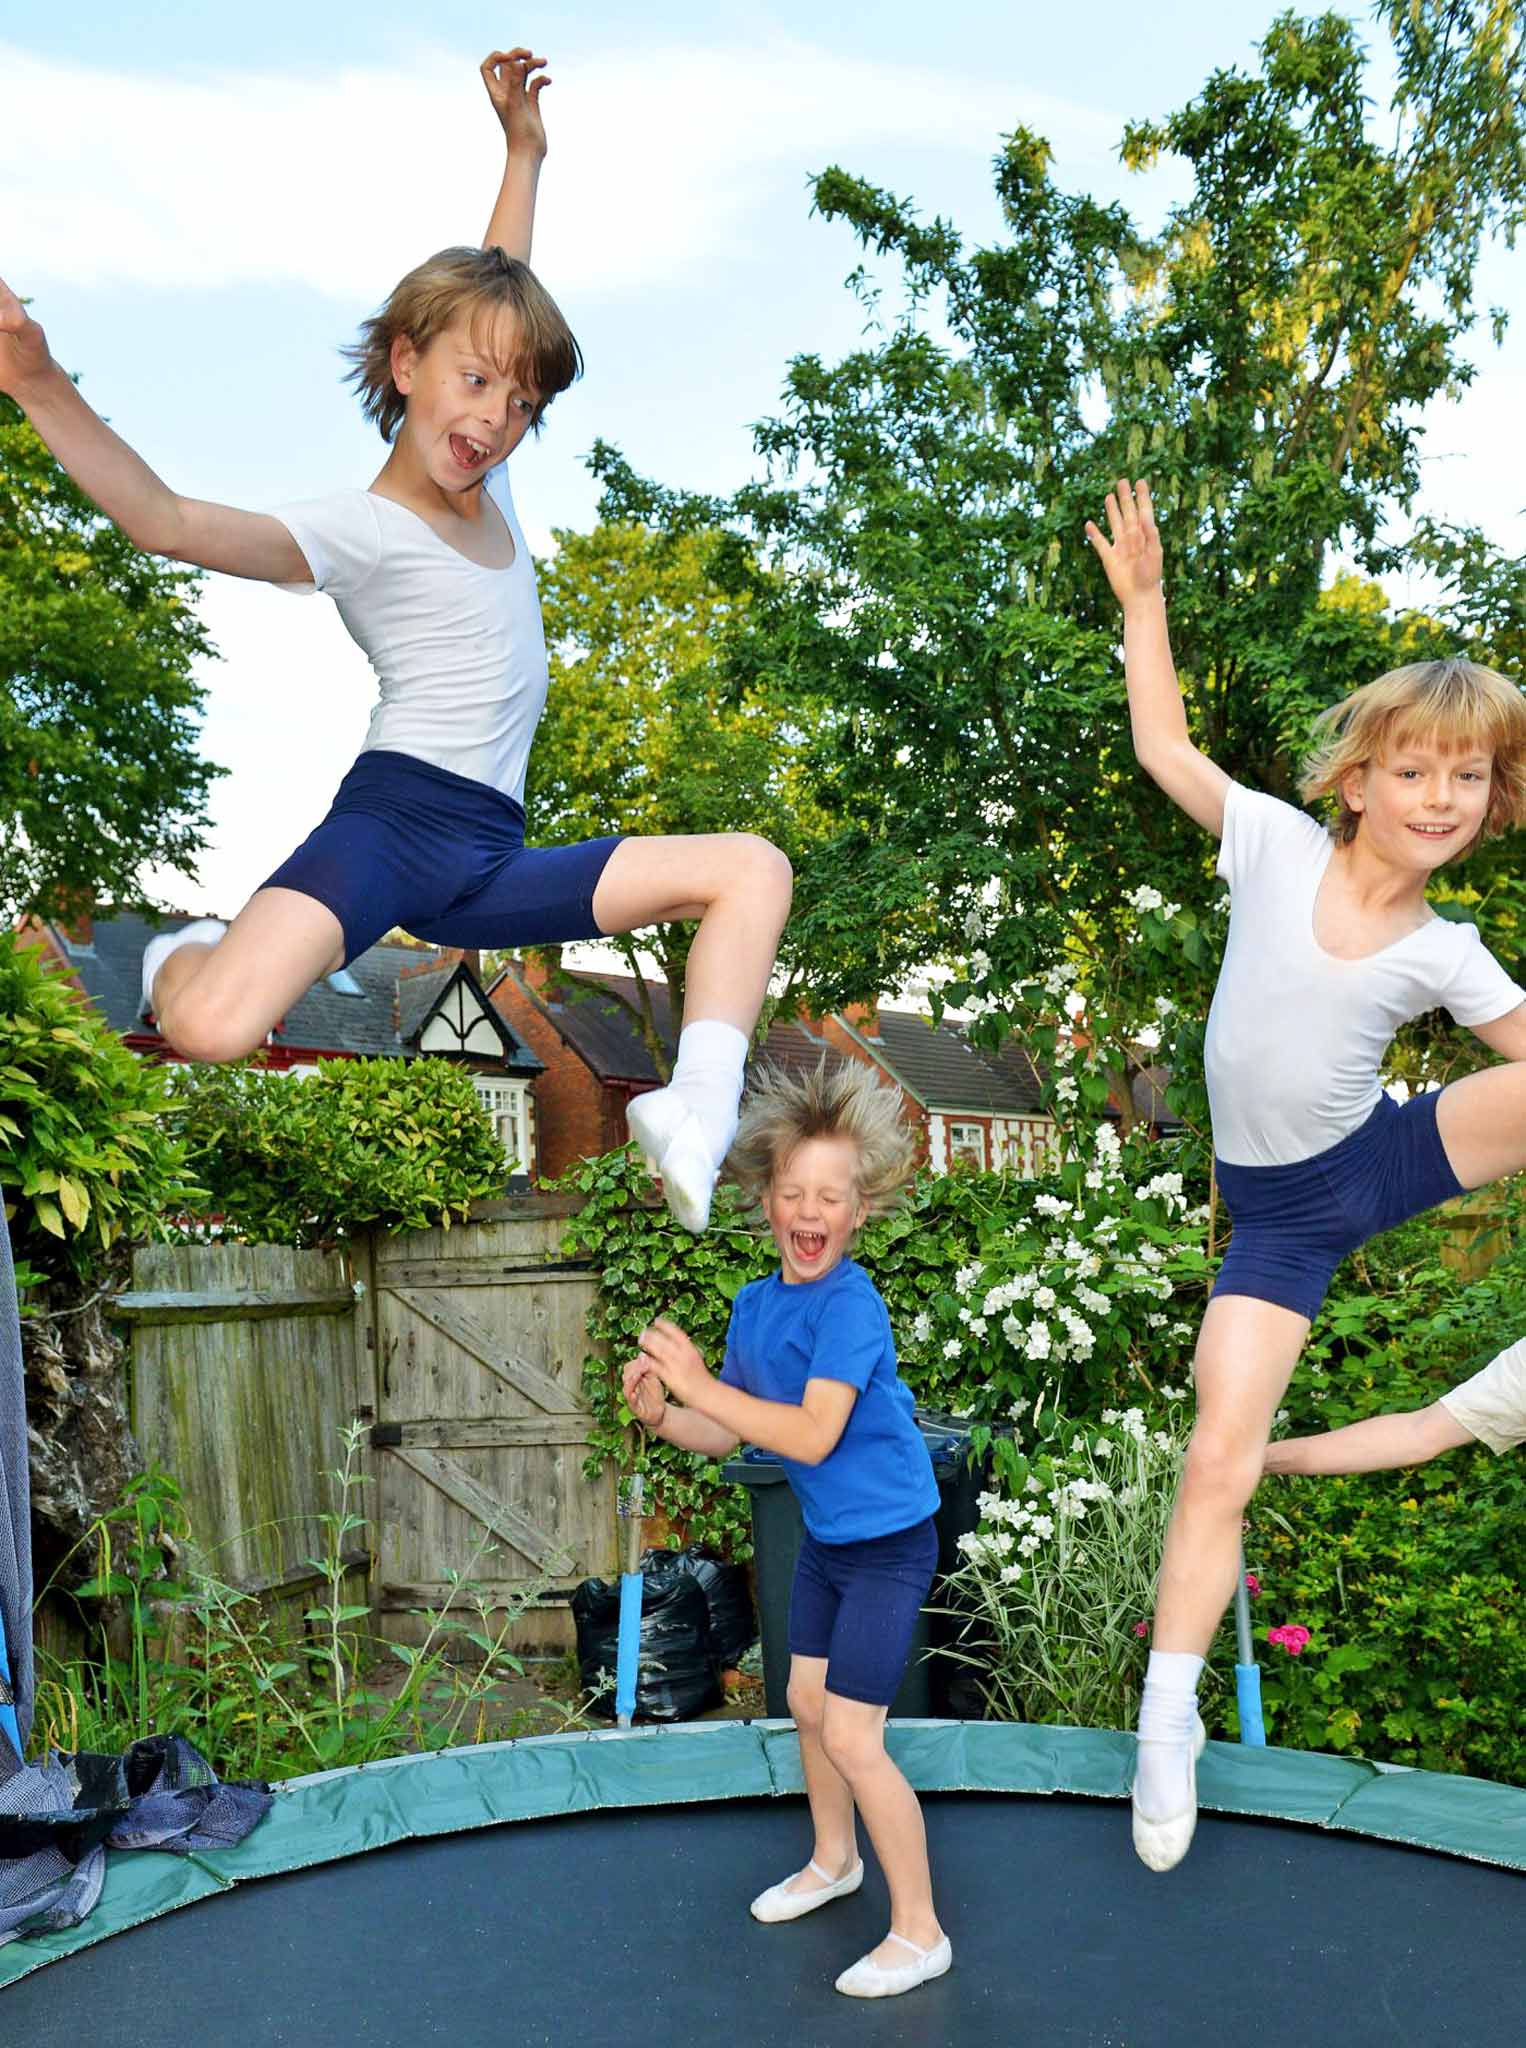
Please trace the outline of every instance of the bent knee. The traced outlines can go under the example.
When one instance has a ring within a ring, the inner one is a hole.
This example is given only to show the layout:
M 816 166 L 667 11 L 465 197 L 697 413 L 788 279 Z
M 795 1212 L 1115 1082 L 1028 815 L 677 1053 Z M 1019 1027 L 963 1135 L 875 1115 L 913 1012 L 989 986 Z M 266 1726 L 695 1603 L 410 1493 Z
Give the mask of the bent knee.
M 788 857 L 768 840 L 751 832 L 732 835 L 736 856 L 746 875 L 749 885 L 781 900 L 787 906 L 792 897 L 793 883 L 793 869 Z
M 1247 1443 L 1244 1439 L 1195 1434 L 1189 1446 L 1182 1479 L 1182 1492 L 1197 1504 L 1217 1504 L 1237 1509 L 1247 1504 L 1263 1475 L 1265 1447 L 1261 1442 Z
M 858 1718 L 848 1724 L 841 1716 L 826 1712 L 819 1736 L 823 1752 L 838 1774 L 850 1782 L 883 1761 L 885 1757 L 882 1724 L 867 1726 Z
M 820 1735 L 823 1717 L 823 1697 L 819 1687 L 798 1686 L 792 1683 L 787 1689 L 786 1702 L 789 1713 L 799 1731 L 816 1736 Z
M 213 1004 L 197 1000 L 191 991 L 186 997 L 172 1005 L 168 1014 L 159 1018 L 159 1029 L 170 1045 L 187 1060 L 202 1064 L 224 1064 L 244 1058 L 263 1042 L 264 1032 L 251 1031 L 248 1021 Z

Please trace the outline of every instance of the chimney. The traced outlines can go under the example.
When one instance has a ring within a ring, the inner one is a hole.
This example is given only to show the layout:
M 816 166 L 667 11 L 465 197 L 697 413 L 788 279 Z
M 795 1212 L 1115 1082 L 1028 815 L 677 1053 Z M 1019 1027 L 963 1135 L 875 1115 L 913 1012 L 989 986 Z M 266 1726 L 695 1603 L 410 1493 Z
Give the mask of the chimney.
M 554 1002 L 559 998 L 558 984 L 560 977 L 561 951 L 559 946 L 531 947 L 518 957 L 515 965 L 526 986 L 545 1000 Z

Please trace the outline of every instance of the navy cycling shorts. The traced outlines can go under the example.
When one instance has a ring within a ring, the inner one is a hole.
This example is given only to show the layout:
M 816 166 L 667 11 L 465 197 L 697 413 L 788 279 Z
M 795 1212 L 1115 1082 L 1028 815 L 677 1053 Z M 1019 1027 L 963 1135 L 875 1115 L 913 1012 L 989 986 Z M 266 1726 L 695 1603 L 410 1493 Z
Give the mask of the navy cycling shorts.
M 798 1558 L 790 1603 L 788 1639 L 791 1654 L 828 1660 L 825 1689 L 841 1697 L 888 1708 L 900 1686 L 920 1612 L 930 1589 L 939 1553 L 936 1526 L 930 1517 L 908 1528 L 883 1536 L 841 1544 L 823 1545 L 806 1532 Z
M 1231 1241 L 1211 1292 L 1256 1297 L 1314 1320 L 1340 1260 L 1370 1239 L 1464 1191 L 1444 1151 L 1437 1126 L 1437 1092 L 1426 1092 L 1400 1105 L 1385 1095 L 1368 1120 L 1337 1144 L 1306 1160 L 1278 1166 L 1245 1166 L 1216 1161 L 1217 1183 L 1233 1223 Z
M 491 787 L 405 754 L 373 749 L 362 753 L 343 780 L 326 817 L 263 886 L 292 889 L 315 899 L 332 911 L 342 926 L 347 963 L 396 926 L 433 945 L 504 950 L 599 937 L 591 906 L 595 889 L 619 835 L 544 850 L 524 847 L 524 809 L 513 799 Z

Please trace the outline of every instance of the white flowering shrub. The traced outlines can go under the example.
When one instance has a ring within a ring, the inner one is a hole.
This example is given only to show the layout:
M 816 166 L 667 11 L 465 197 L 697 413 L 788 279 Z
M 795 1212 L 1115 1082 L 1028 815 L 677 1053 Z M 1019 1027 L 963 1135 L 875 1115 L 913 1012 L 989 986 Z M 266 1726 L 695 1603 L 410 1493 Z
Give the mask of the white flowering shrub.
M 1162 1387 L 1160 1405 L 1149 1418 L 1142 1407 L 1103 1410 L 1101 1423 L 1075 1423 L 1053 1409 L 1039 1408 L 1033 1445 L 1024 1450 L 1021 1435 L 1000 1445 L 994 1489 L 980 1497 L 980 1527 L 959 1540 L 963 1561 L 945 1583 L 945 1598 L 964 1624 L 960 1656 L 976 1668 L 993 1718 L 1115 1729 L 1133 1726 L 1146 1662 L 1157 1568 L 1190 1428 L 1190 1406 L 1183 1387 Z
M 1062 1406 L 1092 1413 L 1106 1400 L 1157 1387 L 1164 1364 L 1190 1351 L 1208 1270 L 1205 1252 L 1206 1207 L 1190 1200 L 1169 1153 L 1148 1138 L 1121 1142 L 1111 1124 L 1096 1125 L 1085 1151 L 1044 1184 L 1014 1183 L 1003 1201 L 995 1183 L 978 1242 L 949 1275 L 946 1268 L 909 1318 L 891 1301 L 904 1371 L 923 1397 L 938 1397 L 986 1422 L 1004 1421 L 1016 1403 L 1028 1407 L 1039 1388 L 1057 1382 Z

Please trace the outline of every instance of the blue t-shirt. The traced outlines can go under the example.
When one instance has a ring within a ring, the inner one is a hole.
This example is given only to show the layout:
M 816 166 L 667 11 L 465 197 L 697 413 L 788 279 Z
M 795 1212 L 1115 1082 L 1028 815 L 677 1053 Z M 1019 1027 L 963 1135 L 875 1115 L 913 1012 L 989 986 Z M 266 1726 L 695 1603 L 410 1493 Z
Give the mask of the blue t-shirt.
M 807 1529 L 818 1542 L 841 1545 L 909 1529 L 937 1511 L 939 1494 L 928 1451 L 914 1419 L 913 1394 L 897 1374 L 895 1348 L 887 1309 L 867 1273 L 849 1258 L 818 1279 L 789 1285 L 777 1274 L 748 1284 L 736 1295 L 720 1380 L 762 1399 L 798 1405 L 812 1377 L 850 1384 L 858 1394 L 841 1437 L 828 1458 L 814 1466 L 781 1457 L 780 1462 L 799 1501 Z

